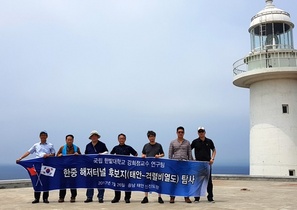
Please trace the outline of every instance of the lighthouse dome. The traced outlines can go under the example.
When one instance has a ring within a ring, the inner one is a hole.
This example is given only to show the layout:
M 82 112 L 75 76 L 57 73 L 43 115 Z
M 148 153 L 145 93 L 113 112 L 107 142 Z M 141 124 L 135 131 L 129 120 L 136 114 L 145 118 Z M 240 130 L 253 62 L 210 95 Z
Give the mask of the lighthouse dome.
M 266 4 L 265 8 L 252 17 L 250 25 L 249 31 L 253 28 L 260 24 L 270 23 L 274 22 L 275 23 L 279 22 L 281 23 L 285 23 L 291 26 L 293 29 L 294 25 L 291 21 L 290 14 L 287 12 L 278 8 L 277 9 L 273 3 L 273 0 L 266 0 Z

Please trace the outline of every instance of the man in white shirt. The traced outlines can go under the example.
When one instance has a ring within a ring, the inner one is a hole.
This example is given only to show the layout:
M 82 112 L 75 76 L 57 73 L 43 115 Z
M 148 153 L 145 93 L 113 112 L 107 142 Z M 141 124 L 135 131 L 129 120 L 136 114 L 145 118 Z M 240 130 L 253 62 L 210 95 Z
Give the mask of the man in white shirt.
M 35 153 L 37 159 L 38 158 L 46 158 L 51 156 L 55 156 L 55 150 L 53 144 L 47 142 L 48 135 L 46 131 L 41 131 L 39 136 L 40 138 L 40 142 L 36 143 L 24 154 L 18 159 L 15 161 L 18 162 L 20 161 L 29 155 Z M 35 190 L 34 194 L 34 198 L 35 198 L 32 202 L 33 204 L 38 203 L 40 198 L 41 192 L 36 192 Z M 43 192 L 43 202 L 45 203 L 49 203 L 48 199 L 49 195 L 49 192 L 47 191 L 45 192 Z

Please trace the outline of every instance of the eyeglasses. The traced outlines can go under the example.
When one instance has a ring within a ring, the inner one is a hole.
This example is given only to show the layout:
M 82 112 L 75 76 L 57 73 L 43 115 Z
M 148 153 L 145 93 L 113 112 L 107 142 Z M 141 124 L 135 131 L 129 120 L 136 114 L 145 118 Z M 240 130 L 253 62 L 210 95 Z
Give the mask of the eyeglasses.
M 202 130 L 199 130 L 198 133 L 204 133 L 206 131 Z
M 184 133 L 184 131 L 179 131 L 176 133 Z

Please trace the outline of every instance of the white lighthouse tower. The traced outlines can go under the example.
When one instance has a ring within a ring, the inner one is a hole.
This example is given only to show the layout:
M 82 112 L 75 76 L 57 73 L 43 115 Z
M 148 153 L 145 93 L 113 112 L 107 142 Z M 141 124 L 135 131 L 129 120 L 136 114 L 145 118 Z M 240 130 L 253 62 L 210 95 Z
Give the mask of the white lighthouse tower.
M 251 52 L 245 57 L 235 62 L 233 66 L 234 78 L 233 84 L 237 86 L 250 89 L 250 175 L 279 176 L 296 176 L 297 168 L 297 52 L 294 48 L 293 43 L 293 31 L 294 25 L 291 21 L 289 13 L 277 8 L 273 4 L 273 0 L 266 0 L 266 7 L 258 13 L 252 18 L 249 30 L 251 46 Z

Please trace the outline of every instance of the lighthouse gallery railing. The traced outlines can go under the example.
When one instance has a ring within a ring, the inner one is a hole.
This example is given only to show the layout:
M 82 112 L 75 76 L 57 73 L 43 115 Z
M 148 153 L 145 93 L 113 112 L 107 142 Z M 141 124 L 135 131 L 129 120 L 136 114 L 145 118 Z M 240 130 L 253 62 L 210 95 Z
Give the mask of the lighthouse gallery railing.
M 253 53 L 251 53 L 247 56 L 241 59 L 240 59 L 233 64 L 233 74 L 236 75 L 240 74 L 244 72 L 256 69 L 263 68 L 268 68 L 289 67 L 297 67 L 297 51 L 295 50 L 283 50 L 281 51 L 265 51 Z

